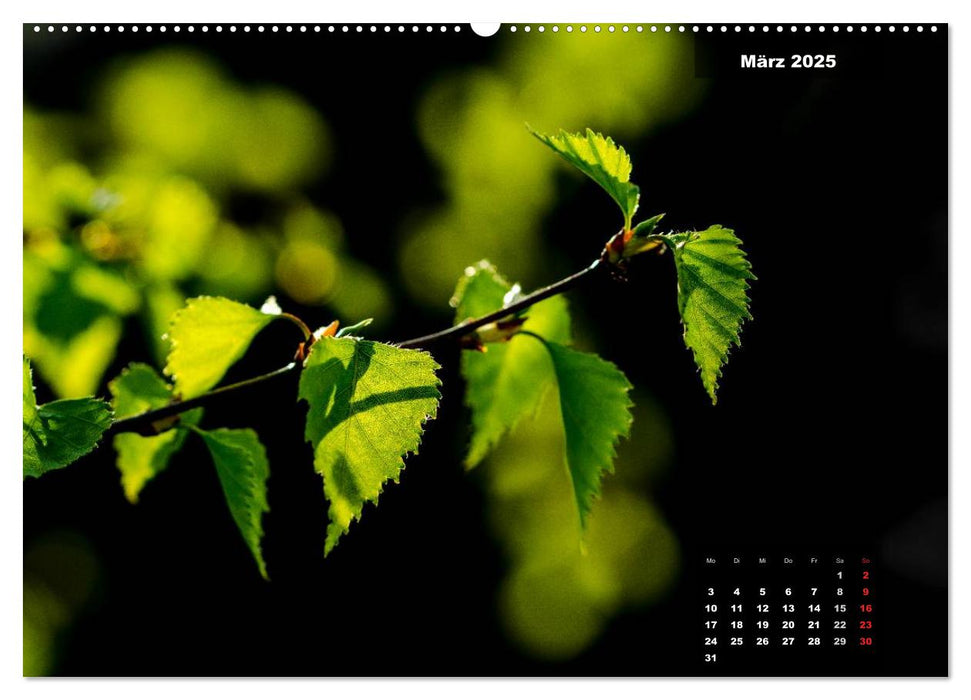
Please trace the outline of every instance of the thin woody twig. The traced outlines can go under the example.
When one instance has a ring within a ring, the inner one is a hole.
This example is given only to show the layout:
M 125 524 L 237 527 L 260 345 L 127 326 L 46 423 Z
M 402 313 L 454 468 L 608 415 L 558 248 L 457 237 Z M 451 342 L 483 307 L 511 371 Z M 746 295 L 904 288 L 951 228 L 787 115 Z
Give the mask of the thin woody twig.
M 463 337 L 486 325 L 503 319 L 548 298 L 571 289 L 594 272 L 602 267 L 602 259 L 597 259 L 584 269 L 521 298 L 509 305 L 478 318 L 470 319 L 438 332 L 395 343 L 400 348 L 421 348 L 450 339 Z M 108 433 L 133 432 L 151 436 L 159 433 L 154 424 L 238 391 L 299 371 L 303 363 L 295 361 L 274 371 L 215 389 L 200 396 L 185 400 L 175 401 L 165 406 L 121 419 L 112 424 Z

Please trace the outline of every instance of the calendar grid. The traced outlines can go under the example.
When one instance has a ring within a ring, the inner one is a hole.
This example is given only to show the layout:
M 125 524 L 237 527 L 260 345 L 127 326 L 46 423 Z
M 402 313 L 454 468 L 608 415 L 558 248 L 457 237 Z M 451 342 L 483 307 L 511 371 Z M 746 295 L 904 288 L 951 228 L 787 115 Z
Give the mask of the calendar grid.
M 879 652 L 878 606 L 875 602 L 878 580 L 873 560 L 869 553 L 820 552 L 710 553 L 703 556 L 701 564 L 700 641 L 700 659 L 705 671 L 713 674 L 745 672 L 754 674 L 842 672 L 873 660 Z

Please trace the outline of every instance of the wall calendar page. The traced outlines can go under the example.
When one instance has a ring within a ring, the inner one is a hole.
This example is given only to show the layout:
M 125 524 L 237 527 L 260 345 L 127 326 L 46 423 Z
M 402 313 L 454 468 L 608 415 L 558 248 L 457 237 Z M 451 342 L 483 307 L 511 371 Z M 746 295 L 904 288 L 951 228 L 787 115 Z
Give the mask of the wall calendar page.
M 949 26 L 945 23 L 506 23 L 499 25 L 384 23 L 65 23 L 41 18 L 23 25 L 23 675 L 30 677 L 948 677 L 948 426 Z

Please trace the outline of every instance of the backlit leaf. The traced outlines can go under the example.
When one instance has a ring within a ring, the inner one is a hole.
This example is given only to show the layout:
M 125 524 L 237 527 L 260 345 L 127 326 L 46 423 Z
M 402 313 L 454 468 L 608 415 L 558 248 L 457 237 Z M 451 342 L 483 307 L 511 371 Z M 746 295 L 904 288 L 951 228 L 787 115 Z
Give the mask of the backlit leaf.
M 188 300 L 187 305 L 174 315 L 168 333 L 172 348 L 164 373 L 173 378 L 176 392 L 182 399 L 193 398 L 206 392 L 219 382 L 230 367 L 244 355 L 255 336 L 278 315 L 264 313 L 246 305 L 223 298 L 202 296 Z
M 365 502 L 377 502 L 385 481 L 398 481 L 405 454 L 417 452 L 425 422 L 435 417 L 439 398 L 437 364 L 428 353 L 350 337 L 321 337 L 312 347 L 300 379 L 299 396 L 309 404 L 305 435 L 314 448 L 314 467 L 323 477 L 325 495 L 330 503 L 325 555 L 333 549 L 342 534 L 347 532 L 352 521 L 360 518 Z
M 261 547 L 263 532 L 262 517 L 269 509 L 266 483 L 269 476 L 269 465 L 265 450 L 256 433 L 250 429 L 220 429 L 209 431 L 195 429 L 205 442 L 210 452 L 232 516 L 254 558 L 264 579 L 268 578 Z
M 92 450 L 112 421 L 112 413 L 108 403 L 94 398 L 64 399 L 37 406 L 29 361 L 23 357 L 23 466 L 24 478 L 30 476 L 37 477 L 49 471 L 67 466 Z
M 703 384 L 714 404 L 716 400 L 717 382 L 731 346 L 739 344 L 739 330 L 743 320 L 752 318 L 749 310 L 748 281 L 757 279 L 751 272 L 751 266 L 740 247 L 741 243 L 732 230 L 716 225 L 704 231 L 673 234 L 663 237 L 673 252 L 677 268 L 679 309 L 684 326 L 684 338 L 700 370 Z
M 126 496 L 130 502 L 135 503 L 141 490 L 148 481 L 165 469 L 171 456 L 179 450 L 184 442 L 186 433 L 181 430 L 171 429 L 154 436 L 144 436 L 133 433 L 120 433 L 114 437 L 113 444 L 118 454 L 117 465 L 121 475 L 121 482 Z M 151 366 L 134 362 L 109 384 L 116 419 L 122 419 L 165 406 L 172 400 L 172 389 Z M 201 418 L 202 408 L 182 413 L 179 420 L 182 425 L 195 425 Z
M 545 392 L 552 386 L 555 379 L 544 350 L 534 339 L 514 335 L 508 342 L 486 344 L 485 352 L 466 350 L 462 352 L 461 371 L 467 385 L 465 399 L 472 412 L 472 438 L 465 464 L 470 468 L 478 464 L 495 446 L 502 437 L 525 417 L 534 414 Z M 451 302 L 456 309 L 456 323 L 494 311 L 504 306 L 504 298 L 512 288 L 490 263 L 484 261 L 468 268 L 459 282 Z M 570 318 L 565 299 L 558 296 L 540 302 L 524 312 L 526 320 L 521 328 L 556 342 L 570 343 Z
M 600 496 L 603 471 L 613 472 L 613 463 L 616 456 L 615 446 L 620 437 L 628 437 L 632 421 L 631 402 L 628 393 L 632 387 L 624 374 L 613 364 L 593 354 L 581 352 L 553 342 L 546 342 L 556 375 L 566 442 L 566 458 L 579 512 L 581 528 L 585 530 L 594 500 Z
M 546 135 L 527 127 L 534 136 L 554 150 L 562 157 L 596 182 L 616 201 L 624 216 L 625 230 L 630 229 L 632 218 L 637 209 L 639 200 L 639 188 L 629 181 L 632 165 L 629 157 L 625 150 L 611 139 L 588 128 L 585 133 L 572 134 L 561 129 L 559 134 L 554 136 Z

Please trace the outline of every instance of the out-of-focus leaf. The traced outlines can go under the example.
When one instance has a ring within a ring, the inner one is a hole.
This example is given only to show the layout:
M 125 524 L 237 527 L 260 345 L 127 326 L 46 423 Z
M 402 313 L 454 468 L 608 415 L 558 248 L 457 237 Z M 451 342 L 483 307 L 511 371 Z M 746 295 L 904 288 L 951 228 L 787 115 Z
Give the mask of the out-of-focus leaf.
M 205 254 L 218 218 L 216 206 L 206 191 L 193 181 L 183 178 L 170 178 L 160 183 L 155 189 L 146 215 L 147 221 L 146 238 L 140 248 L 141 254 L 140 263 L 150 278 L 167 279 L 181 279 L 189 275 Z
M 277 284 L 293 299 L 304 304 L 318 304 L 326 302 L 330 299 L 338 283 L 340 272 L 338 257 L 335 252 L 318 241 L 303 239 L 289 241 L 280 252 L 275 262 L 275 273 Z
M 307 183 L 326 166 L 329 153 L 329 135 L 325 123 L 311 106 L 289 91 L 274 87 L 248 87 L 233 82 L 210 57 L 180 49 L 169 48 L 142 54 L 119 65 L 102 93 L 102 106 L 114 137 L 129 151 L 145 154 L 166 168 L 192 176 L 212 185 L 235 187 L 249 191 L 288 192 Z
M 273 258 L 266 242 L 260 236 L 223 221 L 216 228 L 206 246 L 205 253 L 196 262 L 196 271 L 202 278 L 206 293 L 222 295 L 238 299 L 255 300 L 268 288 L 272 277 L 272 266 Z
M 394 300 L 388 288 L 387 284 L 375 270 L 346 256 L 341 258 L 337 284 L 332 297 L 328 303 L 344 318 L 376 317 L 378 325 L 381 318 L 387 318 L 393 315 Z
M 417 452 L 426 421 L 435 418 L 439 397 L 439 381 L 435 373 L 439 366 L 428 353 L 350 337 L 338 338 L 322 337 L 313 345 L 300 379 L 299 396 L 309 403 L 305 437 L 314 446 L 315 468 L 324 478 L 324 491 L 329 503 L 329 521 L 324 555 L 329 553 L 353 521 L 360 518 L 365 502 L 376 503 L 386 481 L 398 481 L 405 454 Z
M 97 389 L 104 372 L 113 357 L 121 332 L 121 317 L 137 310 L 141 302 L 136 289 L 124 278 L 91 262 L 78 252 L 55 240 L 31 239 L 24 252 L 24 349 L 41 375 L 59 396 L 72 398 L 91 394 Z

